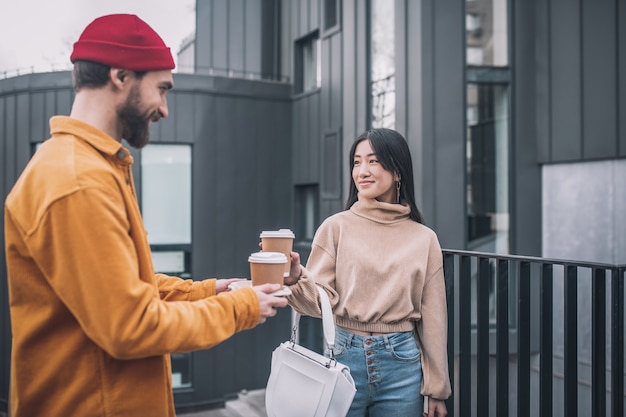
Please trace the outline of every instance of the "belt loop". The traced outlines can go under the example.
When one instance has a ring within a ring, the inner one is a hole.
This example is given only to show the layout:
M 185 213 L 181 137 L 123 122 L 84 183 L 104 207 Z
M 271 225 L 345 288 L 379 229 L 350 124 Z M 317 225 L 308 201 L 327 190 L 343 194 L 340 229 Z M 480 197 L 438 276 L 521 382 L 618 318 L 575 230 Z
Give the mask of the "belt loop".
M 391 343 L 389 341 L 388 335 L 386 334 L 384 334 L 383 337 L 386 349 L 389 350 L 391 349 Z

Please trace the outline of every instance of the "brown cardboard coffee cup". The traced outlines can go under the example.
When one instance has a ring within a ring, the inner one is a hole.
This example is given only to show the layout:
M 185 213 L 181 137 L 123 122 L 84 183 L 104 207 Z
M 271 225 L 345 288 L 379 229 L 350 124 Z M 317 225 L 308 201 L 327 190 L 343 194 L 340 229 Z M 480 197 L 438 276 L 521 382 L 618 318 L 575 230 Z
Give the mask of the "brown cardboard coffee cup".
M 287 262 L 284 268 L 284 276 L 289 276 L 290 270 L 291 253 L 293 246 L 293 241 L 295 237 L 294 233 L 289 229 L 282 229 L 275 231 L 263 231 L 260 235 L 262 243 L 262 252 L 282 252 L 287 258 Z
M 287 261 L 287 259 L 283 253 L 262 251 L 250 255 L 248 259 L 250 266 L 250 274 L 253 287 L 267 283 L 274 283 L 283 285 L 284 275 L 284 266 Z

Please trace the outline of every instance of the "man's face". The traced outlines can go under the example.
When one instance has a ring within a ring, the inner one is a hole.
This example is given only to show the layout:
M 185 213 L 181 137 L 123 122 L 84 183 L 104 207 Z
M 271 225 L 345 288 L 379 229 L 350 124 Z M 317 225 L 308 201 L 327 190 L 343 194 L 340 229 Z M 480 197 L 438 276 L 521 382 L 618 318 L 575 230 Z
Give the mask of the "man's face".
M 127 141 L 130 146 L 139 149 L 143 148 L 149 141 L 149 123 L 157 121 L 168 116 L 168 110 L 166 98 L 167 93 L 173 86 L 173 80 L 170 70 L 147 72 L 142 78 L 135 78 L 125 101 L 119 106 L 117 111 L 120 122 L 122 125 L 122 137 Z

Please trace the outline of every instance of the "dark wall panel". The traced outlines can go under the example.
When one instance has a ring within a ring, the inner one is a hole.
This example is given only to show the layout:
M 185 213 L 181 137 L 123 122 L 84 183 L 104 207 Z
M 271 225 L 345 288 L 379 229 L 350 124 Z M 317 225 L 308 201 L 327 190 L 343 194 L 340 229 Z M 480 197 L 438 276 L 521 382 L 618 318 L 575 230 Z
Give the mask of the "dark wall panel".
M 331 81 L 331 73 L 333 64 L 331 56 L 331 46 L 328 38 L 323 38 L 321 41 L 321 77 L 320 100 L 320 117 L 321 129 L 324 130 L 329 129 L 331 125 L 332 100 L 331 96 L 332 92 Z
M 624 102 L 622 90 L 623 82 L 624 28 L 620 23 L 624 20 L 624 0 L 536 0 L 536 32 L 524 31 L 523 36 L 535 36 L 536 64 L 533 69 L 536 75 L 538 157 L 539 162 L 563 162 L 593 160 L 626 156 L 620 125 L 623 115 Z
M 295 23 L 292 18 L 293 2 L 281 2 L 280 13 L 280 34 L 281 32 L 280 41 L 280 65 L 281 75 L 288 77 L 292 81 L 293 77 L 292 71 L 294 58 L 293 57 L 293 43 L 291 35 L 294 31 Z
M 582 92 L 583 104 L 583 152 L 585 159 L 602 158 L 608 158 L 617 156 L 617 92 L 616 88 L 617 74 L 616 34 L 617 30 L 615 18 L 617 10 L 616 0 L 582 0 L 582 59 L 583 88 Z
M 293 146 L 295 162 L 293 165 L 293 173 L 294 183 L 297 184 L 306 183 L 309 178 L 309 174 L 310 158 L 302 157 L 310 153 L 308 141 L 306 139 L 306 108 L 307 102 L 304 100 L 294 100 L 293 105 L 293 118 L 294 122 L 292 126 L 292 130 Z
M 197 74 L 207 74 L 212 64 L 213 50 L 213 34 L 212 11 L 212 2 L 208 0 L 196 1 L 196 26 L 195 30 L 196 36 L 195 54 L 194 59 Z
M 30 94 L 26 93 L 22 93 L 17 96 L 16 107 L 16 123 L 15 127 L 16 137 L 16 153 L 18 161 L 26 161 L 30 160 L 31 154 L 31 142 L 39 140 L 43 140 L 43 138 L 39 139 L 33 137 L 31 133 L 31 127 L 29 115 L 30 115 Z
M 617 120 L 618 126 L 618 142 L 619 156 L 623 157 L 626 156 L 626 23 L 626 0 L 618 0 L 617 5 L 617 10 L 615 14 L 617 22 L 617 56 L 618 62 L 617 66 L 618 104 L 617 108 L 619 112 Z
M 465 133 L 464 85 L 464 22 L 465 18 L 463 6 L 453 0 L 441 0 L 434 2 L 433 53 L 434 76 L 433 80 L 434 96 L 433 100 L 434 118 L 432 135 L 426 134 L 434 140 L 435 148 L 434 156 L 435 166 L 434 176 L 430 180 L 435 182 L 434 198 L 436 202 L 434 217 L 427 222 L 438 234 L 442 247 L 460 249 L 464 248 L 466 239 L 465 214 L 465 170 L 461 168 L 465 157 L 464 137 Z
M 424 81 L 433 79 L 432 54 L 433 45 L 432 32 L 432 8 L 431 3 L 417 2 L 406 2 L 406 15 L 411 17 L 412 21 L 420 22 L 420 24 L 405 24 L 406 29 L 404 78 L 398 78 L 398 92 L 406 96 L 403 100 L 406 104 L 406 109 L 403 113 L 404 122 L 403 127 L 413 158 L 416 204 L 428 222 L 434 218 L 435 206 L 435 199 L 430 197 L 434 192 L 434 181 L 430 180 L 434 177 L 434 144 L 427 132 L 432 132 L 432 106 L 433 88 L 432 83 Z
M 30 128 L 31 140 L 35 141 L 40 140 L 42 141 L 49 136 L 48 120 L 49 118 L 45 116 L 45 105 L 43 93 L 39 92 L 35 92 L 31 94 L 30 121 Z
M 329 59 L 330 63 L 329 74 L 328 87 L 330 91 L 330 100 L 328 104 L 329 110 L 328 128 L 334 129 L 341 127 L 342 101 L 342 83 L 343 83 L 341 67 L 343 62 L 342 58 L 343 54 L 341 40 L 341 36 L 336 35 L 329 38 L 329 50 L 330 48 Z
M 288 37 L 290 40 L 300 38 L 305 32 L 306 28 L 304 26 L 300 17 L 302 7 L 301 6 L 303 0 L 293 0 L 288 3 L 288 8 L 290 12 L 289 18 L 292 23 L 291 27 L 291 31 Z
M 545 40 L 545 21 L 537 19 L 532 2 L 515 2 L 513 12 L 514 44 L 512 66 L 512 82 L 513 90 L 512 111 L 513 116 L 511 129 L 513 140 L 511 151 L 513 162 L 511 166 L 512 185 L 511 192 L 511 253 L 521 255 L 542 256 L 542 233 L 541 168 L 537 161 L 538 145 L 549 144 L 548 140 L 538 141 L 536 137 L 537 131 L 537 118 L 546 116 L 536 110 L 536 95 L 539 91 L 533 87 L 539 83 L 539 78 L 545 80 L 545 67 L 540 71 L 534 71 L 536 49 L 535 39 L 525 33 L 542 33 Z M 543 138 L 548 137 L 544 132 Z M 543 98 L 545 104 L 545 90 Z
M 221 176 L 211 158 L 215 158 L 217 146 L 216 131 L 216 97 L 208 94 L 195 94 L 192 103 L 194 115 L 196 136 L 194 141 L 192 157 L 192 179 L 193 183 L 192 222 L 194 226 L 192 230 L 193 247 L 192 248 L 193 265 L 192 275 L 198 277 L 205 275 L 214 276 L 217 262 L 215 248 L 220 245 L 215 214 L 218 202 L 216 196 L 215 185 Z
M 564 161 L 582 158 L 582 104 L 581 53 L 580 44 L 581 32 L 580 23 L 581 19 L 579 6 L 574 6 L 581 0 L 552 0 L 550 15 L 550 61 L 551 65 L 550 82 L 551 105 L 550 109 L 551 123 L 552 161 Z
M 300 31 L 299 35 L 303 36 L 310 32 L 311 28 L 310 23 L 310 10 L 309 12 L 311 0 L 297 0 L 298 5 L 298 9 L 299 25 Z
M 262 8 L 263 2 L 256 0 L 246 0 L 245 19 L 243 25 L 243 29 L 245 38 L 243 44 L 245 49 L 245 53 L 243 67 L 247 73 L 251 73 L 257 75 L 263 73 L 262 67 L 263 51 L 266 47 L 264 44 L 262 47 L 254 47 L 254 45 L 260 45 L 259 42 L 263 37 L 268 35 L 263 33 L 262 20 L 258 18 L 263 14 Z M 267 66 L 274 71 L 278 69 L 271 66 Z M 274 23 L 270 30 L 275 30 Z M 272 54 L 278 53 L 272 49 Z M 267 48 L 273 47 L 273 45 L 268 45 Z M 272 38 L 272 42 L 276 41 Z
M 342 115 L 343 119 L 341 123 L 343 131 L 343 153 L 346 154 L 346 146 L 349 149 L 350 138 L 356 137 L 356 129 L 358 113 L 357 102 L 359 95 L 365 87 L 365 84 L 359 85 L 359 71 L 357 47 L 359 43 L 357 32 L 357 5 L 355 0 L 344 0 L 342 4 L 343 9 L 342 18 L 342 54 L 344 58 L 342 62 L 341 87 L 342 107 Z
M 320 28 L 321 33 L 321 0 L 308 0 L 309 4 L 308 5 L 308 27 L 309 32 Z
M 229 0 L 228 5 L 229 6 L 227 19 L 228 23 L 228 63 L 227 68 L 237 74 L 241 74 L 245 72 L 245 63 L 246 45 L 244 42 L 245 38 L 245 33 L 247 29 L 245 25 L 245 13 L 244 0 Z M 256 16 L 256 20 L 260 20 L 260 16 Z
M 535 6 L 533 15 L 534 19 L 534 26 L 516 26 L 516 29 L 522 31 L 521 36 L 528 38 L 534 43 L 528 46 L 534 49 L 534 59 L 535 86 L 529 86 L 536 97 L 535 110 L 535 125 L 537 153 L 537 157 L 538 161 L 543 162 L 550 161 L 552 156 L 551 149 L 551 125 L 550 118 L 551 104 L 550 81 L 551 72 L 550 63 L 550 46 L 549 42 L 550 34 L 550 0 L 535 0 Z M 525 36 L 526 32 L 530 27 L 534 29 L 535 38 Z M 529 71 L 534 71 L 532 66 Z
M 228 52 L 229 40 L 228 14 L 229 0 L 211 0 L 212 6 L 210 25 L 212 29 L 210 35 L 210 51 L 211 55 L 210 66 L 219 71 L 228 69 Z
M 19 146 L 17 142 L 16 131 L 16 96 L 8 96 L 4 98 L 5 109 L 4 114 L 5 119 L 4 130 L 5 138 L 4 143 L 5 155 L 4 153 L 5 171 L 7 176 L 5 178 L 5 189 L 7 195 L 26 162 L 23 160 L 18 160 L 17 155 L 19 152 Z
M 174 92 L 172 99 L 169 101 L 173 101 L 175 106 L 176 111 L 174 114 L 170 114 L 170 118 L 174 120 L 175 128 L 172 136 L 169 140 L 177 143 L 193 143 L 193 139 L 196 137 L 195 124 L 193 107 L 194 99 L 194 94 L 187 92 Z M 205 132 L 203 133 L 209 135 L 211 132 Z M 161 138 L 163 140 L 167 140 L 169 139 Z

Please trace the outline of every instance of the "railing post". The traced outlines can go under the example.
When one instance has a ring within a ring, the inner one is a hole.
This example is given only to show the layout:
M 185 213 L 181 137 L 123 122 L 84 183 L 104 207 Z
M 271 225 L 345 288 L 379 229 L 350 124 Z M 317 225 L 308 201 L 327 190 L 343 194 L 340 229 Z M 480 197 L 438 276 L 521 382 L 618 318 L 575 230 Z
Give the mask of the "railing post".
M 578 268 L 573 265 L 565 265 L 564 288 L 564 389 L 564 395 L 563 402 L 564 416 L 578 416 L 578 338 L 577 301 Z
M 458 400 L 460 412 L 468 413 L 471 408 L 472 369 L 471 371 L 472 356 L 471 335 L 472 330 L 471 317 L 471 257 L 467 256 L 460 256 L 460 263 L 459 292 L 459 385 Z
M 489 416 L 489 355 L 490 351 L 489 338 L 490 325 L 489 320 L 489 281 L 492 275 L 490 265 L 489 258 L 479 256 L 477 270 L 477 297 L 476 301 L 477 305 L 477 373 L 477 379 L 476 386 L 477 396 L 476 400 L 478 416 Z
M 497 279 L 496 286 L 496 360 L 496 415 L 499 417 L 508 417 L 509 413 L 509 307 L 509 261 L 502 259 L 498 259 L 496 266 L 496 275 Z
M 612 315 L 611 320 L 611 368 L 612 406 L 612 416 L 624 416 L 624 336 L 623 332 L 624 326 L 624 276 L 626 268 L 623 266 L 618 268 L 613 269 L 611 280 L 611 311 Z
M 541 417 L 552 417 L 553 394 L 552 390 L 553 366 L 553 265 L 546 263 L 542 265 L 540 286 L 541 290 L 540 313 L 540 384 L 540 408 L 539 412 Z
M 444 254 L 443 258 L 445 283 L 446 287 L 446 296 L 448 315 L 448 338 L 447 342 L 448 360 L 448 366 L 450 382 L 452 389 L 452 396 L 446 401 L 446 405 L 449 417 L 455 417 L 454 409 L 455 383 L 454 377 L 455 375 L 455 299 L 455 256 L 452 254 Z
M 592 296 L 591 300 L 592 304 L 592 416 L 606 416 L 606 311 L 606 269 L 596 268 L 592 268 Z
M 519 262 L 518 270 L 517 289 L 518 287 L 517 304 L 517 341 L 518 359 L 517 382 L 517 416 L 530 416 L 530 312 L 530 262 Z

